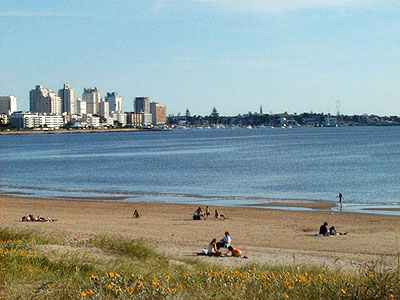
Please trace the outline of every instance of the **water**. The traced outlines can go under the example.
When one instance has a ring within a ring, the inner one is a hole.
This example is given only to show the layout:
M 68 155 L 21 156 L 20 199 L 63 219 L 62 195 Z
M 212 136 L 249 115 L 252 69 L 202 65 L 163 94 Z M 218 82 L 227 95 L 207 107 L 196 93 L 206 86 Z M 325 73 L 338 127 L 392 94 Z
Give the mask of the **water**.
M 338 128 L 252 129 L 202 129 L 142 132 L 95 133 L 20 135 L 3 135 L 0 142 L 1 186 L 2 191 L 25 191 L 41 197 L 73 196 L 104 195 L 127 195 L 127 201 L 189 202 L 215 205 L 241 205 L 264 202 L 266 198 L 337 202 L 337 193 L 343 192 L 347 209 L 352 211 L 365 207 L 400 206 L 400 127 L 342 127 Z

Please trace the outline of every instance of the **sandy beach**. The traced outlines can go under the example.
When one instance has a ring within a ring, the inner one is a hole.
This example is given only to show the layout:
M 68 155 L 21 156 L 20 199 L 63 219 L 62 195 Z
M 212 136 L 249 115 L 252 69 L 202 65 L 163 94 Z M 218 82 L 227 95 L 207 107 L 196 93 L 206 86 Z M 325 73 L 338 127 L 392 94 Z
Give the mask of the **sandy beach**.
M 100 234 L 115 235 L 131 238 L 144 238 L 157 249 L 173 256 L 202 259 L 227 266 L 256 263 L 283 264 L 310 264 L 347 269 L 353 269 L 365 264 L 375 262 L 383 263 L 389 266 L 397 267 L 400 251 L 400 217 L 369 214 L 359 214 L 342 212 L 273 210 L 254 207 L 210 207 L 211 211 L 217 209 L 228 218 L 221 220 L 213 218 L 197 221 L 192 220 L 192 214 L 198 205 L 165 204 L 138 202 L 116 202 L 29 198 L 12 195 L 0 195 L 1 223 L 3 227 L 33 230 L 58 237 L 84 239 Z M 225 231 L 230 231 L 233 246 L 240 248 L 250 259 L 219 258 L 199 257 L 194 254 L 207 246 L 212 238 L 221 239 Z M 332 237 L 316 237 L 319 227 L 325 220 L 338 230 L 349 234 Z M 21 217 L 28 214 L 48 216 L 58 220 L 55 222 L 18 222 Z M 141 213 L 141 218 L 132 218 L 135 208 Z

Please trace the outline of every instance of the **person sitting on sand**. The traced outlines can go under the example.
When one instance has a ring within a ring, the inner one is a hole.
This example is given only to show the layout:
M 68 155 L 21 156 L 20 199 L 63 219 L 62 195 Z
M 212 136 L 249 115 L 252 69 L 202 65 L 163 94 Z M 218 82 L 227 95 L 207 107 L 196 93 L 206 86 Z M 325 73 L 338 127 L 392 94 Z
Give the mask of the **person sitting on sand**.
M 202 252 L 196 254 L 199 255 L 218 256 L 222 256 L 222 252 L 221 251 L 217 249 L 216 243 L 216 239 L 214 238 L 209 244 L 207 249 L 203 249 Z
M 207 255 L 216 256 L 221 256 L 221 251 L 217 249 L 216 241 L 215 237 L 210 243 L 207 250 Z
M 325 236 L 329 235 L 328 227 L 328 223 L 326 222 L 324 222 L 323 225 L 320 226 L 319 235 L 323 235 Z
M 219 219 L 217 218 L 225 219 L 225 216 L 219 213 L 218 210 L 215 210 L 215 218 L 216 218 Z
M 139 218 L 140 216 L 137 210 L 135 209 L 134 213 L 133 214 L 134 219 L 135 218 Z
M 244 257 L 244 256 L 241 250 L 237 248 L 232 248 L 234 247 L 230 246 L 229 245 L 228 250 L 225 254 L 226 255 L 228 255 L 229 251 L 230 252 L 232 257 Z
M 198 220 L 205 219 L 204 214 L 201 208 L 202 207 L 198 207 L 198 209 L 196 209 L 193 216 L 193 220 Z
M 205 212 L 205 216 L 208 218 L 210 215 L 211 217 L 211 211 L 209 210 L 209 206 L 206 206 Z
M 218 250 L 219 249 L 222 247 L 226 248 L 230 246 L 231 240 L 231 238 L 229 232 L 225 232 L 225 236 L 216 244 Z
M 337 234 L 335 227 L 336 226 L 331 226 L 329 229 L 329 235 L 333 236 Z

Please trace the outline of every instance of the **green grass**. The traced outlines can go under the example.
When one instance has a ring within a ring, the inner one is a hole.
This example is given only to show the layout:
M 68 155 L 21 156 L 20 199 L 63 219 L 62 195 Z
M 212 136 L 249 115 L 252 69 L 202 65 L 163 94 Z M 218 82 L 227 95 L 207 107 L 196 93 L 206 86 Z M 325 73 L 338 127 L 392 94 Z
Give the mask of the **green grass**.
M 399 265 L 389 269 L 373 265 L 366 266 L 351 274 L 313 266 L 292 266 L 250 265 L 236 269 L 223 269 L 205 263 L 198 259 L 173 259 L 155 251 L 142 240 L 129 240 L 125 238 L 100 236 L 83 241 L 69 240 L 44 236 L 30 232 L 13 231 L 7 228 L 1 230 L 1 245 L 0 249 L 1 267 L 1 299 L 372 299 L 400 299 L 400 282 Z

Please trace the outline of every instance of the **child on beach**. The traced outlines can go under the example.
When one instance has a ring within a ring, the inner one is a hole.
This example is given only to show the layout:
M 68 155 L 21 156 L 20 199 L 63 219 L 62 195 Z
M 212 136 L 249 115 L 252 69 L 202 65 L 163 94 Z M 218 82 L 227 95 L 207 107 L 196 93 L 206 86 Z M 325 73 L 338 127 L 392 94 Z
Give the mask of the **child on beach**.
M 234 248 L 231 246 L 228 247 L 228 252 L 224 255 L 226 255 L 230 252 L 232 257 L 245 257 L 246 259 L 246 256 L 244 256 L 241 250 L 237 248 Z

